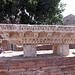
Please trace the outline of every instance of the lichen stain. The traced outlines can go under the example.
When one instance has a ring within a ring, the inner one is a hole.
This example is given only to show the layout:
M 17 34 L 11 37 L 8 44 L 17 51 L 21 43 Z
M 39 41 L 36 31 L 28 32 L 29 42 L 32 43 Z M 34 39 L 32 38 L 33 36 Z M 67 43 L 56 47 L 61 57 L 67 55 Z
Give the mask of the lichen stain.
M 38 33 L 38 37 L 47 37 L 48 33 L 44 31 Z
M 19 34 L 19 32 L 9 32 L 9 38 L 16 38 L 16 39 L 20 37 Z
M 28 31 L 24 33 L 24 37 L 34 37 L 34 33 L 32 31 Z

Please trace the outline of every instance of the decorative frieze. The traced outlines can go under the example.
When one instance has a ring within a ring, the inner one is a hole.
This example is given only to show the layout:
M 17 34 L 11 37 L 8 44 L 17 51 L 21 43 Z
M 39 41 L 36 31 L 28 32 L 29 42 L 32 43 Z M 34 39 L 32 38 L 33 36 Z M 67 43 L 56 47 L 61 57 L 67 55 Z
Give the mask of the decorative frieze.
M 16 24 L 0 24 L 0 32 L 3 38 L 4 38 L 13 44 L 17 44 L 19 45 L 23 44 L 21 45 L 26 44 L 52 44 L 57 43 L 55 44 L 59 43 L 59 44 L 63 43 L 70 44 L 75 43 L 75 27 L 73 26 L 61 26 L 47 25 L 25 25 L 21 24 L 23 25 L 19 24 L 18 25 Z
M 66 32 L 64 31 L 68 32 L 72 31 L 73 33 L 75 30 L 75 26 L 63 26 L 49 25 L 33 25 L 19 24 L 0 24 L 1 29 L 4 30 L 14 30 L 18 31 L 16 30 L 25 31 L 38 31 L 38 30 L 42 31 L 46 30 L 44 31 L 57 32 L 55 31 L 62 32 Z
M 54 53 L 58 54 L 59 55 L 68 55 L 69 53 L 69 44 L 74 44 L 75 42 L 75 26 L 64 26 L 48 25 L 31 25 L 15 24 L 0 24 L 0 36 L 1 34 L 3 38 L 7 40 L 11 43 L 15 45 L 23 45 L 24 51 L 24 57 L 31 56 L 37 56 L 36 53 L 36 45 L 40 44 L 45 45 L 43 44 L 49 45 L 47 44 L 51 45 L 49 44 L 53 45 L 53 49 Z

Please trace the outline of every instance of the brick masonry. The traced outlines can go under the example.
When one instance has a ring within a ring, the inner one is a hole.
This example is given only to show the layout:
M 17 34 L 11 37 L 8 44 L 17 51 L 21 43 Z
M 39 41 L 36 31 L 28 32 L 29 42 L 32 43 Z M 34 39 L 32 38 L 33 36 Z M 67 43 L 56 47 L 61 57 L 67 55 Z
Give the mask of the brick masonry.
M 52 45 L 44 45 L 40 46 L 37 46 L 36 49 L 39 50 L 52 50 Z
M 3 40 L 2 43 L 3 50 L 6 51 L 7 49 L 7 40 Z
M 44 45 L 42 46 L 37 46 L 36 49 L 37 51 L 42 50 L 52 50 L 52 45 Z M 15 47 L 17 48 L 13 51 L 23 51 L 23 47 Z
M 37 46 L 36 49 L 37 51 L 42 50 L 52 50 L 52 45 L 44 45 L 42 46 Z M 69 47 L 69 49 L 75 49 L 75 44 L 70 44 Z M 19 48 L 18 46 L 15 50 L 16 51 L 23 51 L 23 47 Z
M 48 57 L 45 57 L 41 58 L 30 58 L 16 59 L 11 59 L 11 58 L 7 60 L 7 59 L 0 60 L 0 75 L 75 75 L 75 57 L 60 57 L 56 58 L 58 57 L 52 58 Z

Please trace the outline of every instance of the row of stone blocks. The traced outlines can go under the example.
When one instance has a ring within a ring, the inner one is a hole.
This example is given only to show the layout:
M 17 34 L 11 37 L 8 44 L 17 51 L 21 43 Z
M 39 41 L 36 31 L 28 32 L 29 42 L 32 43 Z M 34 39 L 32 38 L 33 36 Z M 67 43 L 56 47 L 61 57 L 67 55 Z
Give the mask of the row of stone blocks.
M 55 44 L 52 46 L 53 54 L 56 54 L 62 56 L 66 56 L 70 54 L 69 49 L 69 44 Z M 23 45 L 24 53 L 24 57 L 37 57 L 36 46 L 37 45 Z
M 56 58 L 42 57 L 44 58 L 32 58 L 28 59 L 30 58 L 22 59 L 18 59 L 4 60 L 0 60 L 0 75 L 75 75 L 75 57 L 60 57 L 58 58 L 54 57 Z

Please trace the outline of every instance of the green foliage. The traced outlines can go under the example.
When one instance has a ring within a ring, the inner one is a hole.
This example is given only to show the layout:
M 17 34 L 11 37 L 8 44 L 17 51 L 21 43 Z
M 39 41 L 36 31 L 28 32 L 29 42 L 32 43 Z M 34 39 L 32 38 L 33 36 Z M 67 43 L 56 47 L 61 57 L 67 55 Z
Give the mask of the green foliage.
M 64 11 L 64 4 L 60 3 L 62 4 L 59 4 L 60 0 L 1 0 L 0 3 L 0 23 L 15 23 L 30 24 L 57 24 L 57 22 L 61 22 L 62 25 L 63 21 L 62 19 L 64 17 L 60 14 Z M 6 21 L 10 20 L 9 21 L 9 22 Z M 13 16 L 15 17 L 12 17 Z

